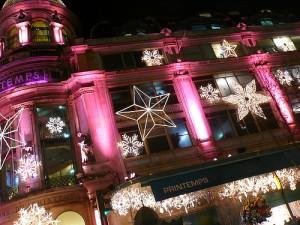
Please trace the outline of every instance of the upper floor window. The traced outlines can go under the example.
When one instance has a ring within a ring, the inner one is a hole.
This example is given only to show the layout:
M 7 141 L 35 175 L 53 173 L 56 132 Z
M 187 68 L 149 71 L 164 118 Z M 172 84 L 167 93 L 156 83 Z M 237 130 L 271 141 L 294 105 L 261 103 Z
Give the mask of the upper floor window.
M 273 26 L 273 22 L 271 18 L 263 18 L 260 20 L 260 24 L 263 26 Z
M 147 135 L 144 141 L 144 145 L 139 154 L 147 154 L 161 152 L 173 149 L 184 148 L 192 146 L 192 142 L 186 125 L 185 120 L 182 116 L 181 109 L 177 109 L 177 105 L 178 101 L 171 82 L 167 81 L 161 81 L 159 82 L 149 82 L 136 85 L 136 87 L 144 93 L 137 92 L 129 86 L 123 87 L 119 87 L 110 89 L 115 113 L 133 104 L 133 98 L 135 98 L 137 117 L 142 116 L 138 111 L 142 109 L 138 105 L 144 106 L 142 105 L 149 100 L 146 96 L 153 97 L 153 101 L 157 101 L 157 106 L 163 109 L 167 116 L 172 120 L 176 127 L 168 126 L 152 126 L 155 124 L 167 124 L 162 118 L 165 116 L 159 112 L 155 112 L 151 117 L 143 117 L 137 121 L 127 119 L 121 116 L 117 116 L 117 122 L 121 136 L 125 135 L 125 134 L 131 137 L 135 134 L 138 135 L 138 140 L 142 142 L 143 131 L 146 131 Z M 160 95 L 170 94 L 169 98 L 164 108 L 164 102 L 160 102 L 161 98 Z M 133 106 L 131 111 L 136 111 Z M 128 157 L 131 157 L 136 155 L 129 155 Z
M 296 49 L 295 45 L 294 44 L 290 38 L 286 36 L 283 36 L 279 37 L 273 38 L 273 40 L 276 46 L 279 50 L 284 52 L 291 51 L 295 51 Z
M 11 28 L 8 32 L 6 40 L 7 49 L 8 48 L 12 49 L 18 47 L 20 45 L 19 40 L 19 36 L 18 29 L 16 27 L 12 27 L 14 28 Z
M 38 121 L 38 130 L 40 142 L 41 149 L 43 158 L 43 166 L 46 179 L 46 184 L 50 187 L 69 185 L 74 184 L 75 180 L 74 178 L 75 170 L 73 162 L 73 154 L 72 150 L 71 137 L 68 120 L 67 113 L 67 108 L 63 105 L 58 106 L 43 106 L 36 108 L 37 115 Z
M 157 50 L 156 52 L 153 52 L 153 50 L 144 50 L 146 51 L 128 52 L 118 54 L 108 55 L 101 55 L 105 70 L 110 71 L 116 71 L 124 69 L 128 69 L 137 68 L 148 66 L 159 65 L 165 64 L 165 59 L 161 50 Z
M 46 22 L 40 21 L 36 21 L 31 24 L 31 34 L 32 42 L 50 42 L 51 40 L 49 28 L 49 26 Z
M 214 43 L 211 45 L 214 51 L 216 57 L 219 58 L 225 58 L 234 57 L 238 57 L 237 50 L 237 48 L 238 44 L 226 41 L 227 40 L 224 40 L 220 43 Z

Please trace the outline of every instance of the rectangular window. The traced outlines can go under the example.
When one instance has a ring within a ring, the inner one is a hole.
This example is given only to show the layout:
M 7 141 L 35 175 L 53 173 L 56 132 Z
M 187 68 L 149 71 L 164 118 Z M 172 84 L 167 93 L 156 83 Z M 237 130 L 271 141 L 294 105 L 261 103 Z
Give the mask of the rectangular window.
M 71 140 L 71 136 L 68 123 L 67 108 L 63 105 L 58 106 L 45 106 L 37 107 L 36 110 L 38 121 L 38 129 L 40 140 L 41 147 L 43 158 L 43 163 L 44 171 L 46 178 L 46 182 L 47 186 L 51 187 L 62 186 L 70 185 L 75 183 L 75 170 L 73 160 L 73 156 Z

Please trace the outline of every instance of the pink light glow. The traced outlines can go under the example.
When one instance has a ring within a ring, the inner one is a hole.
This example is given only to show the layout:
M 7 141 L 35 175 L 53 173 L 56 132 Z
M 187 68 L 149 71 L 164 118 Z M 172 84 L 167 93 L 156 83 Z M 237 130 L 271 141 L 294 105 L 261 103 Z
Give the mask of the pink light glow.
M 23 22 L 20 22 L 22 23 L 16 24 L 16 25 L 18 29 L 19 37 L 19 41 L 21 45 L 24 45 L 29 43 L 29 32 L 28 30 L 29 22 L 27 21 Z
M 192 126 L 194 135 L 201 141 L 205 141 L 211 138 L 211 131 L 201 104 L 200 98 L 198 94 L 197 90 L 193 83 L 191 78 L 187 75 L 182 75 L 175 78 L 174 81 L 176 91 L 181 103 L 183 104 L 186 115 L 188 120 Z
M 53 32 L 54 38 L 56 43 L 63 45 L 64 43 L 64 41 L 62 31 L 63 25 L 55 22 L 52 22 L 51 24 L 53 28 Z
M 100 217 L 100 213 L 98 209 L 94 209 L 94 213 L 95 217 L 96 225 L 102 225 Z
M 284 94 L 279 85 L 276 81 L 273 75 L 270 70 L 269 65 L 257 65 L 255 68 L 256 74 L 258 79 L 262 85 L 263 86 L 268 90 L 277 104 L 278 107 L 282 116 L 285 120 L 287 124 L 293 124 L 296 122 L 295 121 L 292 110 Z

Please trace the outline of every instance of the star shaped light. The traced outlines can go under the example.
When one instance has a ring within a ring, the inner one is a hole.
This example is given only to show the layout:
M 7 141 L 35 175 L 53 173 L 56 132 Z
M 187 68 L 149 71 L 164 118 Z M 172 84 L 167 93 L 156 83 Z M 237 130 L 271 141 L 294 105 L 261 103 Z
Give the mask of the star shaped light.
M 118 115 L 126 118 L 132 120 L 136 120 L 143 142 L 150 133 L 156 126 L 169 127 L 177 127 L 174 123 L 170 118 L 165 112 L 165 107 L 169 98 L 170 94 L 165 94 L 152 97 L 149 96 L 143 92 L 135 86 L 133 86 L 133 104 L 115 113 Z
M 19 212 L 18 211 L 19 216 L 18 220 L 14 222 L 14 225 L 58 225 L 59 221 L 53 219 L 52 214 L 46 211 L 47 210 L 43 207 L 38 206 L 38 204 L 34 203 L 35 204 L 31 204 L 28 208 L 21 208 Z
M 206 100 L 210 103 L 212 104 L 220 100 L 219 94 L 220 92 L 219 90 L 214 88 L 212 85 L 213 84 L 208 84 L 208 85 L 204 87 L 202 86 L 201 85 L 199 89 L 200 91 L 200 97 Z
M 128 155 L 136 156 L 140 155 L 140 151 L 143 146 L 144 146 L 143 142 L 138 141 L 138 135 L 136 134 L 131 135 L 133 136 L 128 136 L 127 134 L 123 134 L 122 137 L 122 141 L 119 142 L 118 145 L 121 149 L 122 151 L 122 155 L 125 157 L 130 156 Z
M 266 117 L 263 112 L 262 108 L 258 105 L 265 103 L 267 103 L 270 99 L 269 97 L 258 93 L 256 93 L 256 85 L 255 80 L 253 80 L 247 84 L 245 88 L 243 88 L 240 84 L 235 81 L 233 83 L 233 88 L 232 86 L 233 91 L 235 94 L 225 97 L 221 98 L 226 102 L 232 104 L 234 104 L 238 106 L 238 120 L 242 120 L 249 112 L 251 112 L 265 119 L 266 119 Z
M 0 117 L 5 120 L 4 121 L 3 125 L 0 125 L 0 170 L 2 169 L 7 158 L 12 149 L 16 149 L 17 148 L 25 145 L 25 143 L 15 138 L 15 137 L 18 132 L 20 120 L 21 115 L 23 111 L 23 109 L 21 109 L 12 116 L 8 118 L 4 117 L 0 112 Z M 15 127 L 14 129 L 14 125 L 16 125 Z
M 293 78 L 290 74 L 288 70 L 283 71 L 278 69 L 275 74 L 275 76 L 280 83 L 281 85 L 285 85 L 290 86 L 292 85 Z
M 224 39 L 220 47 L 221 53 L 221 54 L 224 58 L 233 57 L 237 57 L 237 55 L 235 51 L 235 50 L 237 46 L 238 45 L 231 44 L 225 40 Z
M 163 63 L 162 59 L 165 58 L 160 54 L 159 50 L 155 49 L 153 50 L 145 50 L 143 51 L 143 55 L 141 59 L 141 60 L 145 62 L 147 66 L 151 66 L 162 65 Z

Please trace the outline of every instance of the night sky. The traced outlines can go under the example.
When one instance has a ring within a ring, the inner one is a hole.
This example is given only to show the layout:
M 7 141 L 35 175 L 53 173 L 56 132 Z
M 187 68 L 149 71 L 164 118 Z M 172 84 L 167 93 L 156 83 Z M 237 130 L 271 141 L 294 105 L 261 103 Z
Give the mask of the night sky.
M 283 9 L 298 9 L 295 5 L 300 0 L 284 0 L 286 1 L 278 0 L 63 0 L 67 7 L 75 13 L 80 19 L 84 25 L 84 30 L 83 35 L 87 36 L 92 26 L 100 21 L 107 20 L 115 24 L 122 24 L 131 19 L 135 19 L 144 18 L 148 16 L 154 17 L 160 19 L 166 19 L 172 17 L 180 17 L 184 18 L 193 16 L 197 16 L 199 12 L 208 11 L 218 11 L 239 10 L 247 13 L 251 13 L 255 10 L 264 8 Z M 5 0 L 0 0 L 1 6 Z

